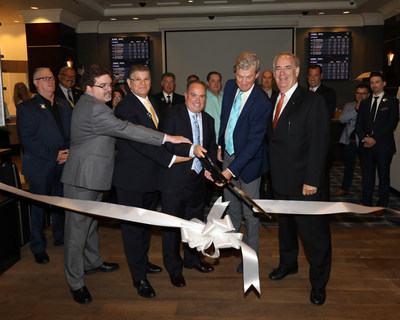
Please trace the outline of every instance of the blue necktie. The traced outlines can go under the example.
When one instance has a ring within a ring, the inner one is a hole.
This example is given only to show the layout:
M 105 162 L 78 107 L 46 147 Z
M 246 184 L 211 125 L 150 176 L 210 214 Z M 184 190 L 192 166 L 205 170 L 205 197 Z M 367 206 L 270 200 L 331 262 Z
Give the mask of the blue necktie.
M 233 104 L 230 115 L 229 119 L 228 128 L 227 126 L 226 144 L 225 149 L 230 156 L 234 153 L 233 138 L 233 133 L 240 113 L 241 103 L 241 96 L 243 92 L 241 91 L 240 90 Z
M 200 129 L 198 119 L 199 114 L 194 114 L 193 116 L 192 114 L 193 124 L 193 145 L 200 145 Z M 202 165 L 200 161 L 197 157 L 195 157 L 193 162 L 192 169 L 195 170 L 198 175 L 200 173 L 202 169 Z

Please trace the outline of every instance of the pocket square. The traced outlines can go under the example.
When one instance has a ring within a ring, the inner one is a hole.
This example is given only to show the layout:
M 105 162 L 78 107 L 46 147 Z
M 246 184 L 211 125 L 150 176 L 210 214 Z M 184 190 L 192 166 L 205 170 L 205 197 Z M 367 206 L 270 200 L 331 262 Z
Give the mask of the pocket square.
M 385 111 L 388 110 L 388 107 L 383 107 L 379 110 L 381 111 Z

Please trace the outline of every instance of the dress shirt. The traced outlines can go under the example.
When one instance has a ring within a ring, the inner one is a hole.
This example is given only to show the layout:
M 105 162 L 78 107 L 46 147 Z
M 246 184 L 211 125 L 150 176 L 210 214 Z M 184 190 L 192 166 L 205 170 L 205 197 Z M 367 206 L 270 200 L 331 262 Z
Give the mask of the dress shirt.
M 285 108 L 287 103 L 290 99 L 292 95 L 298 86 L 298 84 L 296 81 L 295 85 L 288 90 L 285 94 L 284 100 L 280 113 L 279 117 L 283 112 Z M 277 97 L 275 106 L 273 114 L 272 119 L 274 119 L 276 110 L 276 107 L 279 102 L 281 97 L 281 93 L 279 93 L 278 97 Z
M 166 97 L 170 96 L 171 104 L 173 100 L 173 94 L 174 94 L 173 92 L 169 94 L 168 94 L 163 91 L 162 91 L 166 104 L 168 100 L 168 98 Z
M 385 93 L 384 90 L 383 92 L 378 95 L 379 96 L 373 95 L 372 94 L 372 98 L 370 107 L 370 111 L 372 111 L 372 106 L 374 102 L 376 96 L 377 97 L 378 97 L 377 101 L 377 105 L 375 113 L 374 120 L 375 120 L 377 112 L 378 112 L 379 106 L 382 99 Z
M 200 130 L 200 145 L 203 145 L 203 131 L 202 120 L 202 116 L 200 112 L 197 121 L 198 119 L 198 122 Z M 194 135 L 194 130 L 193 132 L 194 122 L 193 117 L 195 114 L 187 108 L 191 124 L 192 132 L 193 137 Z M 194 149 L 194 145 L 191 145 L 191 147 L 189 153 L 189 157 L 195 158 Z
M 64 87 L 60 84 L 59 85 L 59 86 L 62 91 L 64 95 L 67 100 L 68 101 L 69 101 L 68 90 L 71 90 L 71 98 L 73 101 L 74 104 L 76 102 L 73 99 L 72 88 L 70 89 L 68 89 Z
M 321 84 L 321 83 L 316 87 L 309 87 L 309 90 L 315 92 L 317 91 Z
M 214 124 L 216 136 L 218 142 L 218 138 L 220 126 L 220 120 L 222 103 L 223 95 L 223 91 L 220 91 L 219 98 L 218 98 L 207 89 L 206 94 L 206 104 L 204 110 L 206 112 L 214 118 Z

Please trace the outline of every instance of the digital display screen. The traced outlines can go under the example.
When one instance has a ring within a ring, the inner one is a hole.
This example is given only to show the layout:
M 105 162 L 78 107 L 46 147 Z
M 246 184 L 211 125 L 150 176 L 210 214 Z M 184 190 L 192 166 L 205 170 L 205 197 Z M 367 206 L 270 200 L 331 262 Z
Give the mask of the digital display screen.
M 112 72 L 114 78 L 116 79 L 117 83 L 124 83 L 128 76 L 129 69 L 132 65 L 139 64 L 145 65 L 150 67 L 151 63 L 150 37 L 112 37 L 110 40 Z
M 309 65 L 316 64 L 320 65 L 322 68 L 324 80 L 348 80 L 350 77 L 350 69 L 352 42 L 352 34 L 350 30 L 345 32 L 309 32 Z

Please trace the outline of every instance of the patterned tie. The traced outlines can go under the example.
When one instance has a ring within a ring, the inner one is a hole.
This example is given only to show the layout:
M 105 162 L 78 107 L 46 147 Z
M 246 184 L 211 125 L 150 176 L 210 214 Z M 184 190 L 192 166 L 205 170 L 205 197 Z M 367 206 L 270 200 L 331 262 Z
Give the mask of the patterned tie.
M 371 110 L 369 118 L 368 127 L 369 134 L 373 134 L 374 124 L 375 120 L 375 116 L 377 108 L 377 101 L 379 97 L 378 95 L 378 97 L 374 97 L 375 100 L 374 101 Z
M 199 114 L 194 114 L 193 116 L 192 114 L 193 124 L 193 145 L 199 145 L 201 144 L 200 139 L 200 129 L 198 120 Z M 197 175 L 198 174 L 200 173 L 202 169 L 202 165 L 200 160 L 196 157 L 193 162 L 192 167 L 192 169 L 196 171 Z
M 74 107 L 74 103 L 71 92 L 71 89 L 68 89 L 67 92 L 68 96 L 68 100 L 72 107 Z
M 233 133 L 240 113 L 241 103 L 241 97 L 243 92 L 241 91 L 240 90 L 233 104 L 230 115 L 229 119 L 228 128 L 227 126 L 226 144 L 225 149 L 230 156 L 234 153 L 233 138 Z
M 168 94 L 167 99 L 167 101 L 168 107 L 171 107 L 172 103 L 171 98 Z
M 158 128 L 158 122 L 157 117 L 155 111 L 148 98 L 145 98 L 145 106 L 147 110 L 149 113 L 150 117 L 154 123 L 155 127 Z
M 283 93 L 281 93 L 281 98 L 278 103 L 275 114 L 273 121 L 273 129 L 275 129 L 276 125 L 280 115 L 284 100 L 285 94 Z

